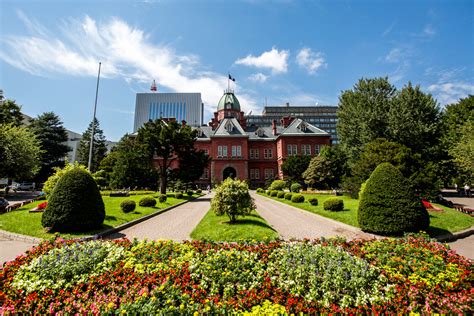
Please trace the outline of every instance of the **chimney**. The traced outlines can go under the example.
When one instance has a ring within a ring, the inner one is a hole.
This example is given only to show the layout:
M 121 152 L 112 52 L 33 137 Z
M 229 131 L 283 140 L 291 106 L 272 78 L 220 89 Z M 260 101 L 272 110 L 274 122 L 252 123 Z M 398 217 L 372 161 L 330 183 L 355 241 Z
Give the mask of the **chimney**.
M 272 122 L 272 132 L 275 137 L 277 133 L 277 121 L 274 119 Z
M 285 128 L 290 124 L 291 120 L 292 119 L 288 116 L 286 116 L 282 118 L 281 121 L 281 125 Z

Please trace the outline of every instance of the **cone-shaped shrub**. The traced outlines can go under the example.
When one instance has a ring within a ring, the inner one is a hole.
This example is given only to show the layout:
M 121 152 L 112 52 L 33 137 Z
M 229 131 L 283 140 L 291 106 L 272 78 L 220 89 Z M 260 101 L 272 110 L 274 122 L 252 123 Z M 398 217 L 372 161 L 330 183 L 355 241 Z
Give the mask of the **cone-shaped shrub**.
M 50 231 L 64 232 L 73 231 L 86 231 L 99 228 L 105 219 L 105 207 L 99 190 L 96 183 L 90 174 L 86 171 L 79 168 L 75 168 L 66 172 L 60 179 L 55 186 L 50 196 L 47 207 L 42 216 L 42 226 L 50 229 Z
M 426 210 L 422 205 L 420 200 L 416 197 L 407 179 L 405 179 L 399 170 L 389 163 L 381 163 L 373 172 L 367 182 L 361 197 L 358 212 L 358 221 L 359 225 L 362 230 L 383 235 L 401 235 L 405 232 L 416 232 L 420 230 L 425 230 L 429 225 L 429 216 Z

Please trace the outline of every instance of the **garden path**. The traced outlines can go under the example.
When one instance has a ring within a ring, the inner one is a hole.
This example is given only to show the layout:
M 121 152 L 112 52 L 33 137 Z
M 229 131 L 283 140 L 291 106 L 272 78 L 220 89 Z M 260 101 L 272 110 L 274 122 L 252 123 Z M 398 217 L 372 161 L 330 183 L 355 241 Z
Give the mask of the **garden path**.
M 257 208 L 258 213 L 278 232 L 282 238 L 287 239 L 295 238 L 299 239 L 308 238 L 313 239 L 315 238 L 341 236 L 349 240 L 359 238 L 368 239 L 377 238 L 376 235 L 365 233 L 359 229 L 346 224 L 335 221 L 283 203 L 264 197 L 252 192 Z
M 23 241 L 13 240 L 0 236 L 0 268 L 4 262 L 10 261 L 15 259 L 19 255 L 23 254 L 27 250 L 38 244 L 32 241 Z
M 138 224 L 111 235 L 106 238 L 121 238 L 125 237 L 131 240 L 135 238 L 142 240 L 145 239 L 151 240 L 164 239 L 169 239 L 177 241 L 187 240 L 191 239 L 190 234 L 210 208 L 210 196 L 209 194 L 184 204 Z

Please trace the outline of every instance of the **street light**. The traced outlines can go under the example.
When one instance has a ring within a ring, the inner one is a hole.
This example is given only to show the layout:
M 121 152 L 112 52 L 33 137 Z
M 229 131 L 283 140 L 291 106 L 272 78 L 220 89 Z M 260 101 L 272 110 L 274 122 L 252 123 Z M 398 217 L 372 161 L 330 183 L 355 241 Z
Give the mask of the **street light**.
M 100 74 L 101 66 L 101 62 L 99 62 L 99 67 L 97 81 L 96 92 L 94 110 L 93 119 L 92 123 L 92 127 L 89 152 L 88 166 L 88 170 L 91 171 L 92 157 L 93 147 L 94 135 L 95 129 L 96 111 L 97 105 L 98 93 Z

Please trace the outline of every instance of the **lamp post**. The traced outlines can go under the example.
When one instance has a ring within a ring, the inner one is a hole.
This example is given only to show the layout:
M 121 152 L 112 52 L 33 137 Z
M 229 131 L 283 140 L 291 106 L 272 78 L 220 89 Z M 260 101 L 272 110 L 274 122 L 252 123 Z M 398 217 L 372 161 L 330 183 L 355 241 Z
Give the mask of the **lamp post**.
M 95 128 L 96 112 L 97 105 L 98 93 L 100 74 L 101 66 L 101 62 L 99 62 L 99 67 L 97 81 L 96 92 L 94 108 L 94 112 L 93 116 L 92 127 L 90 143 L 88 165 L 88 170 L 91 171 L 92 159 L 93 145 Z

